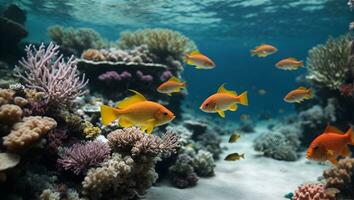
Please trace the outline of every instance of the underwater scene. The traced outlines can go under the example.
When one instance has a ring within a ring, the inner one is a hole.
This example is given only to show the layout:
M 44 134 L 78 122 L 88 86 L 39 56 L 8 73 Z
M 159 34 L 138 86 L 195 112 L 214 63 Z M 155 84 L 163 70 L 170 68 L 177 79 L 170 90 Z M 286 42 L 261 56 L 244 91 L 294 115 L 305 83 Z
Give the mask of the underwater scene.
M 135 0 L 0 0 L 0 200 L 11 200 L 230 200 L 354 200 L 354 0 Z

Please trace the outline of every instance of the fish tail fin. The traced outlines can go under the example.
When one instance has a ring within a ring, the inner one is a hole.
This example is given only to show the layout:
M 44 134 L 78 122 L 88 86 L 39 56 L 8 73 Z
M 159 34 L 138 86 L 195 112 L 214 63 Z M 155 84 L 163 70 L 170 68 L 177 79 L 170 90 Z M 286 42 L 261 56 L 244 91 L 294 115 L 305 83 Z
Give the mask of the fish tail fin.
M 301 60 L 300 62 L 299 60 L 301 67 L 305 67 L 304 63 L 305 62 Z
M 350 144 L 354 145 L 354 134 L 352 126 L 351 129 L 350 127 L 346 133 L 350 139 Z
M 116 109 L 112 107 L 105 105 L 101 105 L 100 109 L 101 111 L 101 117 L 102 123 L 103 125 L 107 125 L 115 120 L 119 118 L 120 114 L 119 115 L 118 109 Z
M 193 65 L 193 62 L 191 62 L 190 57 L 190 55 L 186 53 L 185 55 L 184 53 L 183 60 L 183 61 L 189 65 Z
M 187 83 L 186 82 L 182 82 L 181 86 L 184 88 L 188 87 L 187 86 Z
M 244 152 L 243 155 L 242 153 L 240 157 L 244 159 L 245 157 L 243 156 L 245 156 Z
M 307 90 L 306 99 L 310 99 L 314 97 L 314 95 L 312 89 L 309 89 Z
M 239 100 L 239 103 L 243 105 L 248 106 L 248 92 L 246 91 L 244 92 L 238 96 Z

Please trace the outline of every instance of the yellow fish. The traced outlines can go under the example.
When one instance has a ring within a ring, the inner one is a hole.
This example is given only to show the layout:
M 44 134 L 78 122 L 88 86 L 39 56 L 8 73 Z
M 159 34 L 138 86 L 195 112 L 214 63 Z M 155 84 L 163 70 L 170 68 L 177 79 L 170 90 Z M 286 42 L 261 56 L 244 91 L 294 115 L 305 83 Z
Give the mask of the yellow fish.
M 188 54 L 186 54 L 184 59 L 187 64 L 191 65 L 195 65 L 196 67 L 196 69 L 211 69 L 215 67 L 215 63 L 209 58 L 206 56 L 202 54 L 198 51 L 193 51 L 192 53 Z
M 257 55 L 255 56 L 262 57 L 266 57 L 278 51 L 274 46 L 266 44 L 262 44 L 256 47 L 254 48 L 256 49 L 251 50 L 251 55 L 253 56 Z
M 288 102 L 289 103 L 299 103 L 305 100 L 305 99 L 309 99 L 313 98 L 313 94 L 311 89 L 308 89 L 304 87 L 300 87 L 290 92 L 284 97 L 284 101 Z
M 141 94 L 138 92 L 133 90 L 129 90 L 136 94 L 117 103 L 116 109 L 112 107 L 104 105 L 101 106 L 101 110 L 102 124 L 106 125 L 112 122 L 117 119 L 119 119 L 119 125 L 124 128 L 134 126 L 140 126 L 142 131 L 146 131 L 149 135 L 152 132 L 155 126 L 159 126 L 167 123 L 173 120 L 175 116 L 172 112 L 162 105 L 155 102 L 149 101 Z
M 232 154 L 227 155 L 224 160 L 227 161 L 234 161 L 242 159 L 240 158 L 244 159 L 244 153 L 242 154 L 234 153 L 230 153 Z
M 231 135 L 228 142 L 231 143 L 235 143 L 241 136 L 239 134 L 235 134 L 235 133 Z
M 170 96 L 171 96 L 172 93 L 177 93 L 181 91 L 179 90 L 186 87 L 186 82 L 183 82 L 181 81 L 177 78 L 173 76 L 170 79 L 160 85 L 157 89 L 158 92 L 166 94 Z
M 304 67 L 304 63 L 303 61 L 299 61 L 295 58 L 287 58 L 282 60 L 277 63 L 276 62 L 276 67 L 280 69 L 287 70 L 295 70 L 299 68 L 300 67 Z
M 228 110 L 232 111 L 236 111 L 237 109 L 237 104 L 246 105 L 247 107 L 248 103 L 247 91 L 244 92 L 240 95 L 236 95 L 238 94 L 234 91 L 230 91 L 224 88 L 224 84 L 219 87 L 219 88 L 216 94 L 214 94 L 209 97 L 204 101 L 200 107 L 201 110 L 208 113 L 218 113 L 223 119 L 225 116 L 224 111 Z

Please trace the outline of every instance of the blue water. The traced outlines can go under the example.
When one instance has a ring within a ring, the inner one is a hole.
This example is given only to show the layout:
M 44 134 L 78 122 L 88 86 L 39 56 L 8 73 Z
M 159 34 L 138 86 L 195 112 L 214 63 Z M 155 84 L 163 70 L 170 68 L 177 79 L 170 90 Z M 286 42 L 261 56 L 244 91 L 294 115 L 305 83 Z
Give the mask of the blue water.
M 67 26 L 92 28 L 111 41 L 117 40 L 121 31 L 141 28 L 156 27 L 170 28 L 181 32 L 195 41 L 201 51 L 213 59 L 218 67 L 212 70 L 198 70 L 186 65 L 183 77 L 187 80 L 189 87 L 189 94 L 187 98 L 197 109 L 202 101 L 209 95 L 216 91 L 222 83 L 227 83 L 227 88 L 241 92 L 245 90 L 249 91 L 250 105 L 246 110 L 243 106 L 238 112 L 226 114 L 235 119 L 241 114 L 247 113 L 255 115 L 261 112 L 269 112 L 277 115 L 279 109 L 292 110 L 293 106 L 286 103 L 282 100 L 287 92 L 299 86 L 294 79 L 301 74 L 305 73 L 305 68 L 297 71 L 283 71 L 274 67 L 275 63 L 284 57 L 295 57 L 301 60 L 306 60 L 308 50 L 315 45 L 326 41 L 329 35 L 336 36 L 347 32 L 349 23 L 354 16 L 343 0 L 304 0 L 300 1 L 292 0 L 251 0 L 247 1 L 237 0 L 219 1 L 215 0 L 199 1 L 159 1 L 149 2 L 141 0 L 129 1 L 115 1 L 111 0 L 99 1 L 31 1 L 7 1 L 1 0 L 2 4 L 14 2 L 28 10 L 28 17 L 26 26 L 29 30 L 28 41 L 48 41 L 47 27 L 56 24 Z M 267 43 L 275 46 L 279 49 L 277 53 L 266 58 L 250 57 L 249 50 L 262 43 Z M 260 96 L 257 92 L 258 88 L 266 90 L 266 95 Z

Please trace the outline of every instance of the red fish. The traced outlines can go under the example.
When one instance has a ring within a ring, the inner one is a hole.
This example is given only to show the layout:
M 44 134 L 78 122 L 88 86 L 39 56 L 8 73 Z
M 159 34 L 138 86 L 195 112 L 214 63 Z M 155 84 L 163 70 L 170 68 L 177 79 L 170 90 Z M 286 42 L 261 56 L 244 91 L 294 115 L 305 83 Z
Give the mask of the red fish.
M 310 159 L 322 162 L 327 161 L 327 160 L 336 165 L 338 156 L 346 157 L 350 156 L 350 151 L 347 145 L 354 145 L 354 136 L 352 128 L 351 128 L 345 133 L 334 127 L 329 125 L 328 124 L 323 133 L 313 140 L 308 149 L 306 157 Z

